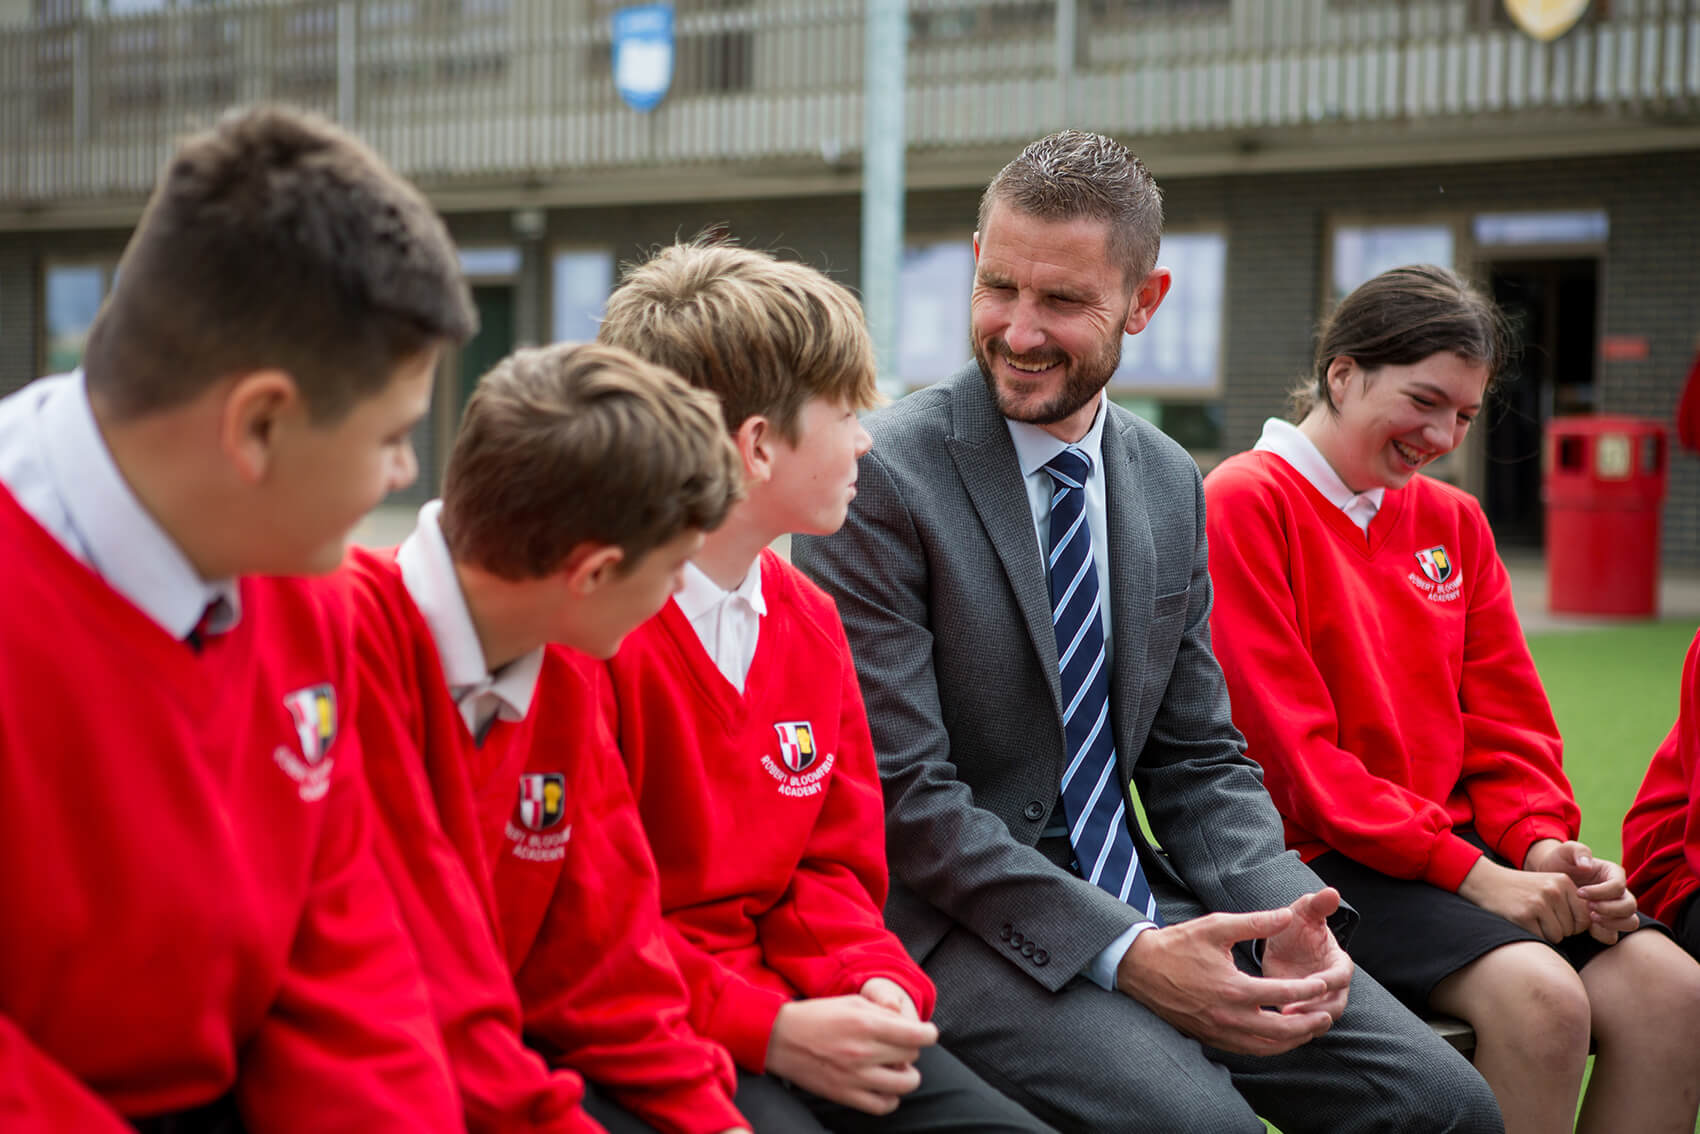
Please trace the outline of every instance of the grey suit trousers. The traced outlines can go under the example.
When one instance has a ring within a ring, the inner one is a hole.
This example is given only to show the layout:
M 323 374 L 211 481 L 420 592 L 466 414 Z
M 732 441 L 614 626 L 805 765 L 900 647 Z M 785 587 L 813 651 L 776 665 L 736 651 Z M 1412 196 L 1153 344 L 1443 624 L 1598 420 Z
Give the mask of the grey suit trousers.
M 1280 1057 L 1239 1056 L 1204 1046 L 1182 1034 L 1133 999 L 1078 976 L 1053 993 L 1028 979 L 973 934 L 956 930 L 947 935 L 925 965 L 939 983 L 939 999 L 934 1018 L 953 1052 L 989 1082 L 1060 1131 L 1172 1134 L 1262 1134 L 1261 1114 L 1287 1134 L 1501 1132 L 1504 1126 L 1491 1091 L 1467 1061 L 1361 970 L 1355 973 L 1344 1017 L 1322 1037 Z M 1164 893 L 1159 901 L 1172 922 L 1189 913 Z

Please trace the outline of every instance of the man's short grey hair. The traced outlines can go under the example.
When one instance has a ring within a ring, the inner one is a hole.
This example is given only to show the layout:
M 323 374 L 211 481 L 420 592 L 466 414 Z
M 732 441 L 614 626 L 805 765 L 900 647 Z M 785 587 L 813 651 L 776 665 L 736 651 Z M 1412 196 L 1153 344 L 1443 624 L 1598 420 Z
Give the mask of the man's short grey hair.
M 1161 192 L 1144 164 L 1124 146 L 1105 135 L 1069 129 L 1033 141 L 992 179 L 981 199 L 977 227 L 984 233 L 992 206 L 1000 202 L 1017 211 L 1044 221 L 1069 221 L 1085 218 L 1109 223 L 1108 252 L 1113 261 L 1122 264 L 1130 284 L 1142 280 L 1156 265 L 1162 230 Z

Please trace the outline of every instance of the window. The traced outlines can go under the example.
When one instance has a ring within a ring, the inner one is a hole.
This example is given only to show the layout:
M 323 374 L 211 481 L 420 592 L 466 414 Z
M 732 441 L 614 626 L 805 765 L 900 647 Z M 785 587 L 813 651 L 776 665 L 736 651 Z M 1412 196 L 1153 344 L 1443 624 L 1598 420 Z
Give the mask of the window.
M 100 263 L 62 263 L 48 265 L 44 274 L 44 300 L 46 339 L 43 372 L 58 373 L 74 369 L 80 365 L 88 333 L 112 282 L 114 273 L 111 265 Z
M 1343 225 L 1335 228 L 1332 247 L 1331 302 L 1337 302 L 1362 283 L 1388 269 L 1411 264 L 1427 263 L 1448 268 L 1454 267 L 1454 234 L 1451 225 L 1446 223 Z
M 1222 405 L 1219 399 L 1201 400 L 1143 397 L 1121 393 L 1111 390 L 1111 400 L 1150 422 L 1191 452 L 1201 464 L 1213 463 L 1221 448 L 1222 420 Z
M 552 336 L 555 341 L 589 341 L 596 337 L 614 277 L 614 256 L 606 250 L 573 250 L 556 253 L 553 263 L 553 287 Z
M 1213 453 L 1221 447 L 1222 411 L 1219 399 L 1225 281 L 1226 238 L 1218 232 L 1165 233 L 1158 262 L 1172 270 L 1173 282 L 1168 296 L 1141 334 L 1123 337 L 1122 361 L 1110 385 L 1110 395 L 1115 402 L 1148 420 L 1196 455 Z
M 937 382 L 955 372 L 972 356 L 969 323 L 969 307 L 975 263 L 970 237 L 906 246 L 900 268 L 897 361 L 898 377 L 904 386 L 911 389 Z
M 1111 383 L 1116 392 L 1169 391 L 1196 391 L 1212 395 L 1219 386 L 1226 242 L 1220 233 L 1165 234 L 1158 261 L 1173 271 L 1171 292 L 1141 334 L 1123 337 L 1122 361 Z

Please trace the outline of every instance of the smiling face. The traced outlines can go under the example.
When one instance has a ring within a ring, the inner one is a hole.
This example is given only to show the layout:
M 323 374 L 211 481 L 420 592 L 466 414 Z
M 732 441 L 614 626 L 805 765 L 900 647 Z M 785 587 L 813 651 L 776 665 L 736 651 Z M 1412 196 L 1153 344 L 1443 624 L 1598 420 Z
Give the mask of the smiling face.
M 1045 221 L 1000 202 L 993 204 L 975 241 L 976 271 L 971 300 L 973 349 L 997 408 L 1006 417 L 1043 426 L 1067 440 L 1077 440 L 1091 421 L 1097 393 L 1108 383 L 1120 361 L 1122 334 L 1141 331 L 1168 288 L 1168 270 L 1157 268 L 1135 286 L 1108 253 L 1109 223 L 1089 218 Z
M 1364 371 L 1350 357 L 1335 358 L 1328 371 L 1328 382 L 1337 412 L 1330 414 L 1325 406 L 1316 407 L 1300 425 L 1349 488 L 1358 493 L 1377 487 L 1392 489 L 1403 487 L 1422 467 L 1458 447 L 1481 408 L 1489 375 L 1487 367 L 1450 352 L 1439 352 L 1410 365 L 1385 365 L 1373 371 Z

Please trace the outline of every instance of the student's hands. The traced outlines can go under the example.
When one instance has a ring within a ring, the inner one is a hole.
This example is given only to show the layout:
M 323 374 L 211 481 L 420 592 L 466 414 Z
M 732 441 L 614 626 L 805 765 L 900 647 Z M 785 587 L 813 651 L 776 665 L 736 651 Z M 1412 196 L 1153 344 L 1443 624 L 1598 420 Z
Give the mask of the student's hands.
M 1592 924 L 1587 901 L 1582 898 L 1575 883 L 1565 873 L 1528 867 L 1519 870 L 1495 864 L 1484 855 L 1470 869 L 1457 891 L 1460 896 L 1507 919 L 1550 942 L 1556 943 L 1571 935 L 1589 930 Z M 1542 860 L 1532 851 L 1525 863 Z
M 885 977 L 871 977 L 861 986 L 859 993 L 862 997 L 882 1007 L 886 1008 L 911 1021 L 919 1021 L 919 1015 L 917 1009 L 908 993 L 897 983 Z
M 1560 842 L 1554 839 L 1544 839 L 1533 844 L 1526 855 L 1524 869 L 1562 873 L 1576 885 L 1578 896 L 1586 902 L 1589 913 L 1588 933 L 1604 944 L 1613 944 L 1621 933 L 1635 929 L 1639 924 L 1636 899 L 1628 889 L 1624 869 L 1617 863 L 1595 857 L 1586 845 L 1576 841 Z
M 878 1116 L 894 1111 L 901 1096 L 917 1088 L 921 1079 L 913 1064 L 922 1048 L 936 1043 L 939 1033 L 934 1025 L 913 1020 L 860 994 L 789 1002 L 781 1009 L 772 1028 L 765 1069 L 821 1097 Z
M 1140 933 L 1118 966 L 1116 986 L 1184 1033 L 1225 1051 L 1268 1056 L 1291 1050 L 1326 1032 L 1335 1020 L 1334 999 L 1342 1010 L 1353 966 L 1336 944 L 1325 945 L 1315 937 L 1317 919 L 1327 917 L 1329 900 L 1338 905 L 1338 894 L 1328 889 L 1331 899 L 1312 894 L 1285 908 L 1241 914 L 1217 913 Z M 1266 938 L 1265 973 L 1271 973 L 1269 948 L 1275 951 L 1274 971 L 1280 975 L 1250 976 L 1236 968 L 1231 951 L 1235 942 Z

